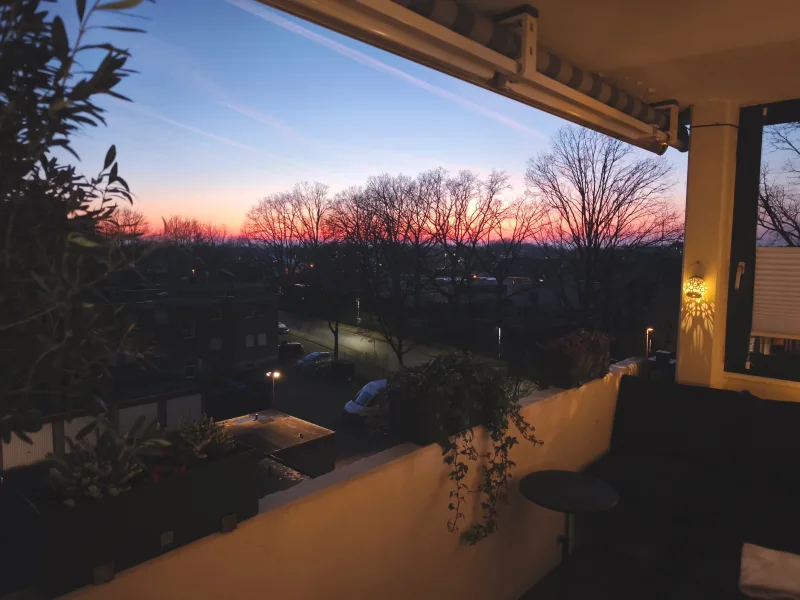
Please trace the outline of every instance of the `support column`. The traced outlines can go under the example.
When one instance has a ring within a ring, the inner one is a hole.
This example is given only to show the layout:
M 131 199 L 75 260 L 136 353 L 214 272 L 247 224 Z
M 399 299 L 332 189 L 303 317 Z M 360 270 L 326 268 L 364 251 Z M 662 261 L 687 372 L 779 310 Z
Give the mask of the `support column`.
M 684 260 L 681 293 L 681 308 L 676 376 L 679 382 L 717 387 L 723 387 L 725 331 L 729 263 L 735 177 L 737 133 L 739 106 L 728 102 L 715 102 L 693 107 L 686 196 Z M 687 278 L 698 275 L 704 278 L 707 288 L 705 297 L 698 300 L 687 299 L 682 291 Z

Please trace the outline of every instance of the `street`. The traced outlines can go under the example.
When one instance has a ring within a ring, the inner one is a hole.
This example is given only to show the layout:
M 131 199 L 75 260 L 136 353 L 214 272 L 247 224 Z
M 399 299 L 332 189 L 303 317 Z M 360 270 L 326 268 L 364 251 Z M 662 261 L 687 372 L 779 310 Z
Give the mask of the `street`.
M 293 367 L 294 361 L 281 367 L 281 377 L 276 381 L 273 408 L 296 417 L 332 430 L 336 432 L 336 467 L 342 466 L 395 445 L 387 436 L 370 433 L 363 424 L 344 423 L 343 418 L 343 408 L 346 402 L 354 398 L 366 381 L 357 377 L 349 383 L 332 381 L 329 371 L 318 374 L 296 372 Z M 307 353 L 318 351 L 328 351 L 326 347 L 301 339 L 295 338 L 290 334 L 281 338 L 302 342 Z
M 370 357 L 375 362 L 392 371 L 399 366 L 396 355 L 380 334 L 374 331 L 362 330 L 348 325 L 340 324 L 339 344 L 342 357 L 356 360 L 360 357 Z M 315 346 L 314 350 L 332 350 L 334 339 L 326 320 L 296 316 L 282 311 L 279 314 L 279 320 L 289 326 L 290 332 L 285 339 Z M 412 366 L 426 363 L 432 358 L 442 353 L 442 349 L 424 345 L 416 345 L 404 355 L 404 365 Z

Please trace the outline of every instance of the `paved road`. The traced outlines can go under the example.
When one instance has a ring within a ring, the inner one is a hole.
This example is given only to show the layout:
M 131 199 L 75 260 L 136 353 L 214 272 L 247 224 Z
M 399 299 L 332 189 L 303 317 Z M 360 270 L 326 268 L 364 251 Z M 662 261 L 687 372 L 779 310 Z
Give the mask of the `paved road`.
M 391 370 L 396 369 L 399 365 L 396 355 L 380 334 L 376 332 L 340 324 L 339 343 L 341 352 L 348 353 L 355 353 L 372 356 L 379 363 Z M 310 342 L 329 350 L 333 348 L 334 340 L 327 321 L 323 320 L 296 316 L 285 312 L 279 312 L 279 319 L 291 329 L 290 337 L 295 338 L 303 343 Z M 425 345 L 417 345 L 404 355 L 404 365 L 411 366 L 426 363 L 432 358 L 449 350 Z
M 372 434 L 364 427 L 343 422 L 343 408 L 346 402 L 354 398 L 365 383 L 365 379 L 356 378 L 351 383 L 335 382 L 325 375 L 316 376 L 298 373 L 289 364 L 281 368 L 282 376 L 276 382 L 276 390 L 273 408 L 296 417 L 336 431 L 336 466 L 340 467 L 390 447 L 397 442 L 381 435 Z M 307 352 L 326 351 L 326 347 L 305 340 L 297 339 L 302 342 Z

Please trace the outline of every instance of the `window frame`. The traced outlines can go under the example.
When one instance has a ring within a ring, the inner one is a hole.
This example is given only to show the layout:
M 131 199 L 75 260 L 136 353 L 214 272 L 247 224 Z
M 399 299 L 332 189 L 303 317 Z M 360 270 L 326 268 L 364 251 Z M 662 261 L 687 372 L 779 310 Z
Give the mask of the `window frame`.
M 800 98 L 781 102 L 742 107 L 740 111 L 737 142 L 734 196 L 727 305 L 724 372 L 757 376 L 790 381 L 800 381 L 800 369 L 789 369 L 780 372 L 755 370 L 748 364 L 754 295 L 754 278 L 758 228 L 758 203 L 764 127 L 800 121 Z M 744 264 L 743 272 L 739 273 L 739 264 Z

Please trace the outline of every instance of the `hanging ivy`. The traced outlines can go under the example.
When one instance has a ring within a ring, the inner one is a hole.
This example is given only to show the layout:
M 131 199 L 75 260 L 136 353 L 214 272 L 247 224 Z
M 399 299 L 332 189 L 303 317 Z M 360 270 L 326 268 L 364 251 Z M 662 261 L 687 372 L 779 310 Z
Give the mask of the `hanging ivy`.
M 390 412 L 392 428 L 401 432 L 417 443 L 427 444 L 437 442 L 441 445 L 444 461 L 450 468 L 449 478 L 454 485 L 449 493 L 448 508 L 453 514 L 446 524 L 450 532 L 460 532 L 463 542 L 473 545 L 497 530 L 498 505 L 508 487 L 514 463 L 510 458 L 510 450 L 519 443 L 518 437 L 509 434 L 510 424 L 514 425 L 523 439 L 537 445 L 544 443 L 536 438 L 534 428 L 521 416 L 519 400 L 532 390 L 521 380 L 512 380 L 500 368 L 465 353 L 456 353 L 435 358 L 425 365 L 403 368 L 390 377 L 384 401 Z M 462 530 L 465 517 L 463 510 L 469 494 L 474 494 L 479 500 L 482 511 L 482 520 Z M 492 448 L 482 453 L 476 448 L 474 426 L 484 425 Z M 465 482 L 473 462 L 482 470 L 477 486 L 472 488 Z

